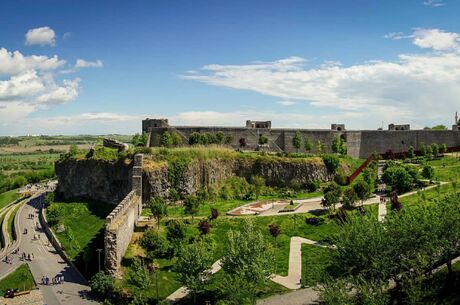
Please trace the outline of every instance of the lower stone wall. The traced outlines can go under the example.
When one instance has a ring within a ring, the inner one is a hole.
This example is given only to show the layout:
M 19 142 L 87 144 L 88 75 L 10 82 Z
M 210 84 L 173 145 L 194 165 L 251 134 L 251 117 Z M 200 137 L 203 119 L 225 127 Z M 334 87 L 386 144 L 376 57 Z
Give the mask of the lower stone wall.
M 135 191 L 131 191 L 126 197 L 107 218 L 104 243 L 105 253 L 105 270 L 114 277 L 121 277 L 120 268 L 122 260 L 131 240 L 132 235 L 134 231 L 134 227 L 141 209 L 141 198 L 137 195 Z

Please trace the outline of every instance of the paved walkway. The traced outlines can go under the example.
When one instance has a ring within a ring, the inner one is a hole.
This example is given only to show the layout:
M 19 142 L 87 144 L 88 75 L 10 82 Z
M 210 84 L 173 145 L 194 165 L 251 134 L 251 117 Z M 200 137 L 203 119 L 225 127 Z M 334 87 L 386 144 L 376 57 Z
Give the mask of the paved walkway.
M 257 305 L 309 305 L 318 304 L 318 292 L 313 288 L 309 287 L 279 295 L 275 295 L 264 299 L 257 300 Z
M 318 246 L 323 247 L 328 247 L 315 241 L 296 236 L 291 238 L 290 243 L 289 264 L 288 275 L 286 276 L 275 275 L 271 280 L 289 289 L 299 289 L 301 286 L 302 262 L 301 248 L 302 244 L 306 244 Z
M 19 246 L 19 254 L 13 254 L 10 252 L 9 256 L 13 258 L 13 264 L 6 264 L 4 261 L 0 262 L 0 278 L 10 273 L 21 264 L 27 263 L 37 284 L 39 284 L 39 288 L 44 300 L 47 305 L 55 305 L 68 304 L 85 305 L 96 304 L 98 303 L 87 299 L 87 294 L 90 289 L 87 285 L 85 280 L 79 273 L 63 260 L 54 247 L 50 243 L 38 220 L 38 214 L 43 205 L 43 196 L 36 195 L 30 199 L 18 213 L 19 221 L 19 232 L 18 236 Z M 57 275 L 64 275 L 64 283 L 57 285 L 52 285 L 46 286 L 40 284 L 43 276 L 48 276 L 51 282 L 52 278 Z M 34 258 L 30 261 L 21 260 L 20 256 L 23 252 L 27 254 L 33 254 Z M 28 233 L 24 234 L 24 228 L 28 228 Z M 30 213 L 33 217 L 29 218 Z M 34 239 L 34 235 L 38 238 Z
M 166 298 L 169 301 L 173 303 L 174 303 L 188 295 L 189 291 L 186 287 L 182 286 Z M 210 271 L 211 275 L 215 274 L 216 273 L 220 270 L 221 270 L 221 260 L 218 260 L 212 264 Z

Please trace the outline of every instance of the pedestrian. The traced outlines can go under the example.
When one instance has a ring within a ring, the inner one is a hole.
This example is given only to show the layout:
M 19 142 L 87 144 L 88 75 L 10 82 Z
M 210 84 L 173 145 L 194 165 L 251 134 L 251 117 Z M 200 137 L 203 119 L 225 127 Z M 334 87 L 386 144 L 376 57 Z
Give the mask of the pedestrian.
M 41 281 L 42 285 L 46 284 L 45 283 L 45 278 L 43 275 Z
M 28 260 L 31 261 L 31 257 L 29 253 L 28 256 Z
M 65 282 L 64 281 L 64 275 L 61 275 L 61 276 L 60 280 L 61 278 L 61 283 Z

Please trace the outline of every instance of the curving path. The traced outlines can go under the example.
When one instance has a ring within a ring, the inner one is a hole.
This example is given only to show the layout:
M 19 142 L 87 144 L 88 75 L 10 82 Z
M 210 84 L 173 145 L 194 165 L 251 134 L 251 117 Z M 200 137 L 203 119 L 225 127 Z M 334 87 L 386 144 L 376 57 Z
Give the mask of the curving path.
M 17 247 L 19 250 L 19 254 L 11 254 L 14 248 L 10 248 L 9 255 L 15 261 L 11 264 L 7 264 L 3 260 L 0 264 L 0 279 L 10 273 L 22 264 L 27 263 L 47 305 L 74 304 L 78 305 L 97 304 L 97 302 L 88 299 L 87 295 L 90 289 L 87 285 L 86 280 L 61 257 L 53 246 L 51 245 L 38 220 L 38 213 L 43 207 L 43 193 L 38 193 L 29 199 L 18 212 L 18 234 Z M 64 275 L 64 283 L 57 285 L 52 285 L 46 286 L 40 284 L 43 276 L 47 276 L 51 279 L 57 275 Z M 25 261 L 21 260 L 20 255 L 24 252 L 27 254 L 33 254 L 34 258 L 30 261 Z M 28 230 L 28 234 L 24 234 L 24 229 Z M 33 217 L 29 218 L 30 213 Z M 34 239 L 35 234 L 38 238 Z

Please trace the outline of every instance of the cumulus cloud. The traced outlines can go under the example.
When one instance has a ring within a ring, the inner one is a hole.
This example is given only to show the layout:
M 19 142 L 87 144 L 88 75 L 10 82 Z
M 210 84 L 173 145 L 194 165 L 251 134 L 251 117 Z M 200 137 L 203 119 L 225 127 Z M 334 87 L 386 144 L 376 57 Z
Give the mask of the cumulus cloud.
M 284 100 L 304 102 L 317 107 L 317 109 L 327 109 L 336 114 L 342 114 L 346 112 L 353 112 L 363 118 L 358 127 L 367 124 L 371 126 L 381 121 L 406 121 L 415 123 L 419 120 L 436 120 L 449 118 L 452 111 L 457 107 L 460 94 L 460 55 L 457 51 L 458 43 L 458 34 L 445 32 L 437 29 L 416 29 L 412 34 L 413 44 L 424 49 L 429 48 L 437 52 L 414 54 L 401 54 L 398 60 L 392 61 L 375 60 L 349 66 L 325 65 L 312 69 L 306 69 L 303 64 L 305 60 L 299 57 L 291 57 L 271 62 L 261 62 L 238 65 L 223 65 L 215 64 L 203 66 L 198 74 L 185 74 L 183 78 L 200 82 L 210 85 L 253 91 Z
M 54 31 L 54 30 L 47 26 L 43 27 L 41 27 L 28 30 L 28 31 L 25 36 L 26 40 L 26 45 L 37 45 L 44 46 L 46 45 L 55 46 L 56 40 L 56 35 Z
M 76 61 L 75 68 L 98 68 L 103 67 L 103 63 L 101 60 L 97 60 L 93 62 L 84 60 L 82 59 L 77 59 Z
M 442 0 L 426 0 L 422 3 L 426 6 L 435 7 L 439 7 L 444 6 L 446 5 L 444 1 Z
M 421 48 L 429 48 L 440 51 L 455 50 L 459 48 L 460 37 L 459 33 L 447 32 L 437 29 L 416 29 L 413 34 L 414 39 L 413 42 L 415 45 Z
M 32 55 L 33 56 L 24 56 L 21 52 L 17 51 L 11 52 L 4 48 L 0 48 L 0 75 L 14 75 L 22 73 L 29 70 L 36 70 L 45 71 L 54 70 L 63 66 L 67 62 L 64 60 L 60 60 L 55 54 L 53 57 Z

